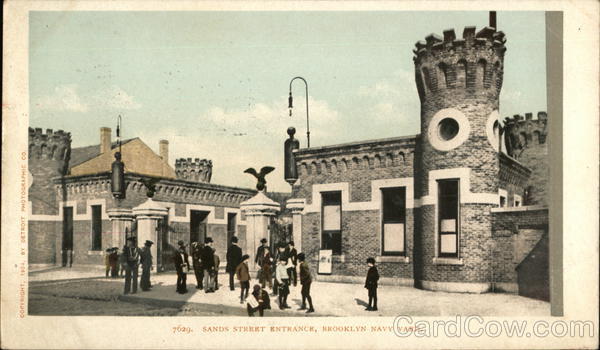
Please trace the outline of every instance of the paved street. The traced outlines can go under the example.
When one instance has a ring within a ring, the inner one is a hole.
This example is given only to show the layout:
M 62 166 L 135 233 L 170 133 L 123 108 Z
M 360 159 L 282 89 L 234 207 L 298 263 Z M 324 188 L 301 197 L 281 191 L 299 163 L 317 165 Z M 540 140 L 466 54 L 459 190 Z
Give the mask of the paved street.
M 245 316 L 245 305 L 239 304 L 239 285 L 233 293 L 222 283 L 227 281 L 227 275 L 222 274 L 218 277 L 222 287 L 216 292 L 207 294 L 195 289 L 193 273 L 188 275 L 188 294 L 180 295 L 175 292 L 176 274 L 166 273 L 152 276 L 153 290 L 126 296 L 122 295 L 123 279 L 104 279 L 102 270 L 86 268 L 49 268 L 30 272 L 29 313 L 48 315 L 113 315 L 146 316 L 209 316 L 218 315 Z M 506 316 L 535 316 L 550 315 L 550 303 L 509 294 L 465 294 L 425 291 L 409 287 L 381 286 L 378 291 L 379 297 L 379 312 L 363 311 L 368 300 L 366 290 L 359 284 L 314 282 L 311 289 L 316 312 L 310 316 L 393 316 L 402 315 L 425 316 L 457 315 Z M 272 297 L 273 310 L 268 310 L 266 315 L 277 316 L 306 316 L 305 312 L 296 310 L 301 304 L 300 286 L 292 287 L 288 302 L 292 309 L 281 311 L 276 307 L 276 297 Z

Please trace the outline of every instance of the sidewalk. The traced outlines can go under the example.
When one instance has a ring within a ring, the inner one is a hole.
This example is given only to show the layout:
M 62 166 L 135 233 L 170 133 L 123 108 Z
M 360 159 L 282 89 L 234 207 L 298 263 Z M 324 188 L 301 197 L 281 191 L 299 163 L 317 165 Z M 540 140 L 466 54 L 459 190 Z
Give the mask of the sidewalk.
M 410 287 L 382 286 L 378 289 L 378 312 L 363 311 L 368 301 L 366 289 L 359 284 L 322 282 L 312 282 L 311 293 L 316 312 L 309 316 L 396 316 L 401 315 L 424 316 L 453 316 L 457 315 L 502 316 L 548 316 L 550 312 L 550 303 L 510 294 L 489 293 L 485 294 L 467 294 L 425 291 Z M 53 288 L 60 288 L 60 284 L 51 281 L 81 280 L 77 287 L 81 293 L 102 294 L 98 297 L 106 297 L 110 294 L 122 301 L 147 304 L 157 307 L 174 308 L 194 307 L 224 315 L 245 315 L 245 304 L 240 304 L 238 282 L 235 291 L 230 291 L 228 287 L 228 277 L 225 273 L 219 275 L 220 288 L 214 294 L 195 289 L 195 279 L 193 273 L 188 274 L 188 293 L 183 295 L 176 293 L 176 274 L 170 273 L 152 274 L 153 290 L 144 293 L 139 289 L 137 294 L 122 295 L 123 279 L 105 279 L 102 271 L 90 271 L 81 271 L 81 268 L 59 268 L 42 272 L 30 272 L 30 279 L 37 290 L 53 284 Z M 300 285 L 292 288 L 287 302 L 293 309 L 279 311 L 275 296 L 271 297 L 272 310 L 267 311 L 270 316 L 306 316 L 305 312 L 297 310 L 301 304 Z M 97 283 L 107 284 L 108 288 L 98 289 Z M 93 279 L 95 283 L 86 282 L 82 279 Z M 251 280 L 251 289 L 257 280 Z M 93 289 L 85 292 L 86 288 Z

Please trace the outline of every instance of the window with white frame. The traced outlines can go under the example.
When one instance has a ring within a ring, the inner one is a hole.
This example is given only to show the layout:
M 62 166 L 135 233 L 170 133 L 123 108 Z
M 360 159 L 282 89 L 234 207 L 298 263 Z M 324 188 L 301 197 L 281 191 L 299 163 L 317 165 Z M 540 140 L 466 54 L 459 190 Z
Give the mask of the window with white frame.
M 444 180 L 438 180 L 438 256 L 443 257 L 458 257 L 459 247 L 459 179 L 446 179 Z
M 327 250 L 331 249 L 333 254 L 337 254 L 338 255 L 342 253 L 341 244 L 342 240 L 341 217 L 342 213 L 341 202 L 341 191 L 337 191 L 333 192 L 322 192 L 322 201 L 321 216 L 322 220 L 321 249 Z
M 502 209 L 502 207 L 506 207 L 508 206 L 508 202 L 507 200 L 508 196 L 507 191 L 503 189 L 500 189 L 498 190 L 499 194 L 499 205 Z
M 514 197 L 514 201 L 513 205 L 514 207 L 518 207 L 522 206 L 522 196 L 515 194 Z
M 405 235 L 406 213 L 406 187 L 395 187 L 393 188 L 382 188 L 382 255 L 401 255 L 405 254 Z

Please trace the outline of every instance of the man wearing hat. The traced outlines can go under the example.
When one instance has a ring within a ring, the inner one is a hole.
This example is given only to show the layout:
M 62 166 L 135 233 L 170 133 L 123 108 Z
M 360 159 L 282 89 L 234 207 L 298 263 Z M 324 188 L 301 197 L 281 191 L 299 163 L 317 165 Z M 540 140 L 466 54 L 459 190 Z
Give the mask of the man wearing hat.
M 140 260 L 142 267 L 142 274 L 140 284 L 141 289 L 144 291 L 148 291 L 152 287 L 150 281 L 150 272 L 152 268 L 153 258 L 151 252 L 151 247 L 154 242 L 150 240 L 146 240 L 144 246 L 141 250 L 140 256 Z
M 234 283 L 234 277 L 237 266 L 241 263 L 242 256 L 242 252 L 241 248 L 237 245 L 238 241 L 237 237 L 233 236 L 231 239 L 231 244 L 228 248 L 226 255 L 227 264 L 226 265 L 226 271 L 229 275 L 229 286 L 231 291 L 235 290 Z
M 258 247 L 257 250 L 255 257 L 255 264 L 256 264 L 260 267 L 262 267 L 262 264 L 265 252 L 265 247 L 269 246 L 267 245 L 267 241 L 268 242 L 266 238 L 263 238 L 259 241 L 261 242 L 261 246 Z
M 140 260 L 140 249 L 136 245 L 136 237 L 131 237 L 127 238 L 127 244 L 123 250 L 123 261 L 125 264 L 125 281 L 124 294 L 129 294 L 130 292 L 133 294 L 137 293 L 138 273 L 138 268 Z
M 176 291 L 181 294 L 187 293 L 186 278 L 187 280 L 187 271 L 189 271 L 189 264 L 188 255 L 185 249 L 185 242 L 181 240 L 178 242 L 179 248 L 175 254 L 174 259 L 174 264 L 176 269 L 177 275 L 177 284 Z
M 215 267 L 214 252 L 212 245 L 213 241 L 211 237 L 205 237 L 205 245 L 201 252 L 201 261 L 204 274 L 204 289 L 206 293 L 210 293 L 215 291 L 214 282 L 214 271 Z

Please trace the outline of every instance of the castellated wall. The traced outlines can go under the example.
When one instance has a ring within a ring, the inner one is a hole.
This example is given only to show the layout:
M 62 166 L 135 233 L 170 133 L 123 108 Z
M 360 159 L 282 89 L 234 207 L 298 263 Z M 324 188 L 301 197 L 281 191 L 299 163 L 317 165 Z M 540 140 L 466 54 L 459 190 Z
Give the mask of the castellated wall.
M 414 136 L 370 141 L 308 149 L 302 149 L 296 153 L 296 164 L 298 168 L 299 179 L 293 187 L 292 198 L 304 198 L 306 205 L 302 218 L 302 249 L 311 265 L 317 268 L 319 252 L 321 245 L 321 213 L 319 208 L 308 209 L 313 203 L 314 186 L 329 185 L 348 187 L 348 204 L 342 198 L 342 255 L 333 257 L 332 276 L 363 276 L 366 272 L 366 259 L 371 256 L 378 259 L 378 268 L 382 277 L 410 280 L 412 285 L 413 270 L 412 266 L 413 236 L 413 209 L 407 207 L 406 213 L 405 244 L 406 257 L 388 256 L 382 257 L 381 216 L 381 202 L 372 203 L 372 185 L 374 181 L 389 179 L 406 178 L 412 188 L 414 159 Z M 365 205 L 362 210 L 348 210 L 351 205 Z M 411 191 L 407 190 L 407 202 L 413 200 L 408 198 Z M 315 195 L 320 196 L 318 189 Z
M 92 175 L 80 176 L 71 176 L 55 179 L 53 193 L 58 196 L 57 205 L 73 207 L 73 265 L 88 264 L 103 265 L 104 250 L 112 246 L 112 225 L 107 213 L 108 209 L 119 207 L 131 209 L 147 201 L 146 188 L 140 181 L 144 176 L 126 173 L 127 197 L 119 203 L 113 198 L 110 187 L 110 172 Z M 255 191 L 225 186 L 204 184 L 170 179 L 163 179 L 158 183 L 154 200 L 172 208 L 169 218 L 169 231 L 166 237 L 167 243 L 163 252 L 163 261 L 167 269 L 172 268 L 172 251 L 177 245 L 177 240 L 184 240 L 188 245 L 190 240 L 190 224 L 189 209 L 210 211 L 211 215 L 207 222 L 207 232 L 214 240 L 218 254 L 224 262 L 227 245 L 227 225 L 226 221 L 228 212 L 236 213 L 236 233 L 243 245 L 246 235 L 245 221 L 239 210 L 239 204 L 253 195 Z M 58 215 L 33 216 L 29 222 L 30 228 L 29 241 L 30 245 L 29 264 L 61 264 L 62 234 L 63 225 L 62 216 Z M 102 205 L 102 246 L 100 250 L 92 250 L 92 232 L 91 205 Z

